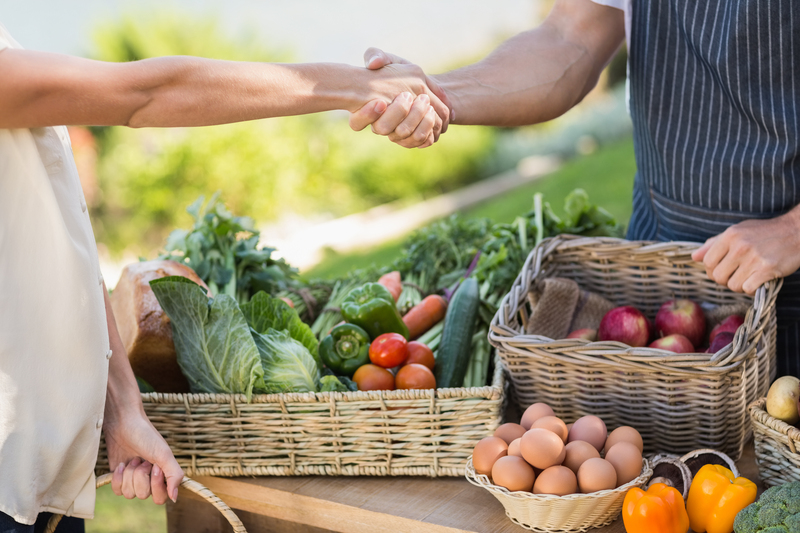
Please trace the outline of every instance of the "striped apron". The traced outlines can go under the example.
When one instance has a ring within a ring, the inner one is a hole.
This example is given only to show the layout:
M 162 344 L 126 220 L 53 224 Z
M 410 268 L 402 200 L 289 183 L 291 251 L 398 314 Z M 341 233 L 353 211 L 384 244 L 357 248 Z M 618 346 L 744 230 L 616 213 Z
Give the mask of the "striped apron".
M 746 219 L 774 218 L 800 203 L 800 0 L 633 0 L 629 65 L 630 99 L 637 167 L 633 198 L 634 209 L 628 234 L 629 239 L 703 241 Z M 791 374 L 800 377 L 800 272 L 787 278 L 778 299 L 778 375 Z

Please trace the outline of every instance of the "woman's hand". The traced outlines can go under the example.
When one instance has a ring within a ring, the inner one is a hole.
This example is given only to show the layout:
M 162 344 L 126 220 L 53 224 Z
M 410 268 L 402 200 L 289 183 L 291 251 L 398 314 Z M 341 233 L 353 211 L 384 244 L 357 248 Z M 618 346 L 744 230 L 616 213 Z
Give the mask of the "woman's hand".
M 137 498 L 145 499 L 152 495 L 154 503 L 161 505 L 169 498 L 176 502 L 179 486 L 184 476 L 168 445 L 147 418 L 143 411 L 138 412 L 132 411 L 115 416 L 107 411 L 104 426 L 104 433 L 110 464 L 114 470 L 112 478 L 112 488 L 115 494 L 124 496 L 129 499 Z
M 718 283 L 727 287 L 736 292 L 744 292 L 751 295 L 765 282 L 792 274 L 800 267 L 800 206 L 777 218 L 763 220 L 757 219 L 747 220 L 732 226 L 721 234 L 709 239 L 691 255 L 693 259 L 704 263 L 708 276 Z

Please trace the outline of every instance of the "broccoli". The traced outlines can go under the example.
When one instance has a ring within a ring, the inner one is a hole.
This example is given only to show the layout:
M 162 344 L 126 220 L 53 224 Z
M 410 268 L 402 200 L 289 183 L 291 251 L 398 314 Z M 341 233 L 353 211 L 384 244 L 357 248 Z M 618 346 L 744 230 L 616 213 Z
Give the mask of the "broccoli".
M 764 492 L 759 500 L 751 504 L 736 515 L 734 523 L 734 533 L 800 533 L 800 482 L 793 482 L 779 486 L 773 487 Z

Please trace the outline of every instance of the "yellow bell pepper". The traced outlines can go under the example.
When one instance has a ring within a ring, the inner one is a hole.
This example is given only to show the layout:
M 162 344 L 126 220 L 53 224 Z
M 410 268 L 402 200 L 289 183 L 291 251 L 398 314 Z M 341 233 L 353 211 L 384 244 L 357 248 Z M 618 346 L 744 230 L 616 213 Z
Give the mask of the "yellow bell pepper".
M 638 488 L 633 488 L 628 491 L 624 499 L 622 512 L 625 529 L 627 533 L 686 533 L 689 527 L 689 520 L 682 495 L 674 488 L 661 483 L 655 483 L 645 492 Z
M 687 503 L 687 508 L 692 530 L 698 533 L 732 533 L 734 520 L 737 514 L 743 509 L 756 500 L 757 494 L 757 486 L 751 481 L 742 477 L 735 478 L 731 470 L 719 465 L 705 465 L 696 474 L 690 487 Z

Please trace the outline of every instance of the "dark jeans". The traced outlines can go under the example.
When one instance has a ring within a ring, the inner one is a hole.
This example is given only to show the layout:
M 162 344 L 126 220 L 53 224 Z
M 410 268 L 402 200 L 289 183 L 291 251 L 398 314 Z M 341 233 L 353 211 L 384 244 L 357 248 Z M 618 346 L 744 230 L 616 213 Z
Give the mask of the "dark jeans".
M 0 533 L 40 533 L 44 532 L 48 521 L 52 515 L 51 513 L 42 513 L 38 515 L 35 525 L 30 525 L 20 524 L 16 522 L 6 514 L 0 512 Z M 85 533 L 84 520 L 70 517 L 63 517 L 56 529 L 56 533 Z

